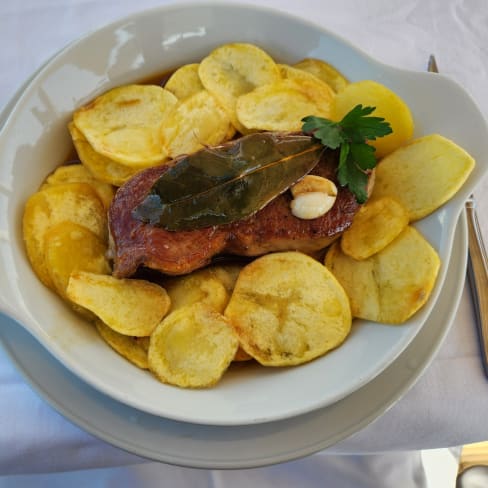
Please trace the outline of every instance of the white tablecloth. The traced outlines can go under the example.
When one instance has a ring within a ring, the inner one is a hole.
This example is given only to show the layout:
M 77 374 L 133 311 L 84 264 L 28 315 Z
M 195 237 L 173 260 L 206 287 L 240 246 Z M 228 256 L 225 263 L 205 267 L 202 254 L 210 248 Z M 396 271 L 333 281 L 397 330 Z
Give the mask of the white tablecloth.
M 203 473 L 167 466 L 165 474 L 171 482 L 164 486 L 236 486 L 248 486 L 253 480 L 254 473 L 265 473 L 271 487 L 273 480 L 281 486 L 294 486 L 292 479 L 303 481 L 300 486 L 319 486 L 325 469 L 330 477 L 335 469 L 341 470 L 341 461 L 334 456 L 334 469 L 324 459 L 333 453 L 367 453 L 392 450 L 400 451 L 451 446 L 488 439 L 488 382 L 482 373 L 469 292 L 465 287 L 460 307 L 449 335 L 430 367 L 413 388 L 392 408 L 371 425 L 326 452 L 301 461 L 262 470 L 248 471 L 245 478 L 220 474 Z M 477 102 L 484 115 L 488 118 L 488 5 L 487 0 L 372 0 L 337 0 L 267 1 L 261 0 L 254 3 L 275 7 L 314 21 L 358 45 L 376 59 L 395 66 L 424 71 L 429 53 L 435 53 L 441 71 L 461 83 Z M 145 460 L 109 445 L 84 432 L 66 420 L 31 390 L 4 354 L 0 351 L 0 476 L 0 483 L 20 485 L 27 479 L 7 477 L 14 474 L 43 473 L 134 465 Z M 1 0 L 0 5 L 0 107 L 4 106 L 24 80 L 56 51 L 82 34 L 135 11 L 170 2 L 150 0 Z M 482 228 L 488 239 L 488 180 L 479 184 L 477 194 Z M 356 467 L 363 469 L 361 458 L 354 458 Z M 117 473 L 130 485 L 126 471 Z M 113 471 L 104 471 L 106 479 L 116 476 Z M 57 486 L 54 478 L 45 484 Z M 364 481 L 353 486 L 369 486 Z

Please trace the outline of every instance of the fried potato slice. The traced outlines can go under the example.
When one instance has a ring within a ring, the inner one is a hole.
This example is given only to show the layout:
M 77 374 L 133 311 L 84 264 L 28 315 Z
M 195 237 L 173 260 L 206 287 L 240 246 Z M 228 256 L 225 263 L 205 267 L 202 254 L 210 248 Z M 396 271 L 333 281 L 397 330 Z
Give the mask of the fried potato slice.
M 236 114 L 241 124 L 248 129 L 279 131 L 300 131 L 303 124 L 302 118 L 308 115 L 329 116 L 328 106 L 323 110 L 311 97 L 299 88 L 296 82 L 289 80 L 281 80 L 274 83 L 261 86 L 251 92 L 239 97 L 236 103 Z
M 198 388 L 209 387 L 218 382 L 235 356 L 238 346 L 238 339 L 228 321 L 224 316 L 212 309 L 201 304 L 195 304 L 177 310 L 171 313 L 162 321 L 151 335 L 148 356 L 150 370 L 163 382 L 183 387 Z
M 313 58 L 306 58 L 293 65 L 294 68 L 309 72 L 330 86 L 336 93 L 342 91 L 349 82 L 337 69 L 328 63 L 322 60 Z
M 385 247 L 398 236 L 409 223 L 409 216 L 407 211 L 403 205 L 393 198 L 389 197 L 383 197 L 375 200 L 369 200 L 366 204 L 362 206 L 354 217 L 351 227 L 344 232 L 341 238 L 341 248 L 344 253 L 358 260 L 366 259 L 379 251 Z
M 431 293 L 437 277 L 440 261 L 438 254 L 419 232 L 413 227 L 407 226 L 396 239 L 376 254 L 362 261 L 358 261 L 342 253 L 339 243 L 335 243 L 327 253 L 325 263 L 343 286 L 350 299 L 353 316 L 382 323 L 400 324 L 407 320 L 425 304 Z
M 199 67 L 199 77 L 204 86 L 219 102 L 227 111 L 236 129 L 241 132 L 245 131 L 235 113 L 236 100 L 240 96 L 251 91 L 256 87 L 271 83 L 277 82 L 281 77 L 278 67 L 272 58 L 264 51 L 253 44 L 241 43 L 231 43 L 218 47 L 202 60 Z
M 104 341 L 119 354 L 138 367 L 142 369 L 148 369 L 148 351 L 149 337 L 137 337 L 125 335 L 119 333 L 109 327 L 100 320 L 96 320 L 95 323 L 97 330 Z
M 229 294 L 221 281 L 214 274 L 209 268 L 205 268 L 186 275 L 172 278 L 165 282 L 164 286 L 171 300 L 171 311 L 196 303 L 201 303 L 219 312 L 223 311 L 229 300 Z
M 374 256 L 368 259 L 358 261 L 342 252 L 340 242 L 336 241 L 332 245 L 327 252 L 325 260 L 325 265 L 339 281 L 345 290 L 349 298 L 351 308 L 352 316 L 361 318 L 380 317 L 380 306 L 379 289 L 376 283 L 375 276 L 375 263 Z
M 331 116 L 333 120 L 340 120 L 352 109 L 359 104 L 367 106 L 377 107 L 371 116 L 384 117 L 390 124 L 393 132 L 385 136 L 368 142 L 376 148 L 376 157 L 380 158 L 392 152 L 410 140 L 413 136 L 414 124 L 412 115 L 408 106 L 399 96 L 384 85 L 371 80 L 364 80 L 348 84 L 341 92 L 336 95 L 332 104 L 332 111 Z
M 205 89 L 201 81 L 198 73 L 199 69 L 199 63 L 192 63 L 180 67 L 172 74 L 164 86 L 164 88 L 172 93 L 180 100 L 187 98 Z
M 142 280 L 130 279 L 118 279 L 110 275 L 104 275 L 81 271 L 76 271 L 71 274 L 66 292 L 69 299 L 75 303 L 91 311 L 107 325 L 115 331 L 125 335 L 141 337 L 149 336 L 168 311 L 170 306 L 170 299 L 164 288 L 154 283 Z
M 283 79 L 293 81 L 298 89 L 314 102 L 320 111 L 320 115 L 329 119 L 331 108 L 331 104 L 334 97 L 335 93 L 329 85 L 312 74 L 306 71 L 295 68 L 285 64 L 280 64 L 279 66 L 281 75 Z
M 158 164 L 164 161 L 168 154 L 161 133 L 161 128 L 167 115 L 177 102 L 177 98 L 170 92 L 157 85 L 125 85 L 108 91 L 97 98 L 89 104 L 76 110 L 73 116 L 74 125 L 79 129 L 96 152 L 125 165 L 136 168 L 150 164 Z
M 230 298 L 236 283 L 238 276 L 244 265 L 236 263 L 230 263 L 228 264 L 215 265 L 207 268 L 224 286 L 228 293 L 228 297 Z M 233 361 L 240 362 L 252 360 L 253 358 L 239 346 L 234 358 Z
M 235 263 L 228 263 L 226 264 L 214 265 L 207 268 L 209 272 L 213 274 L 224 286 L 230 298 L 230 296 L 233 290 L 239 274 L 245 264 Z
M 287 366 L 300 364 L 311 360 L 340 345 L 351 331 L 351 313 L 347 295 L 334 276 L 320 263 L 307 255 L 296 252 L 283 252 L 264 255 L 243 268 L 239 275 L 235 288 L 225 312 L 237 334 L 242 348 L 260 363 L 267 366 Z
M 95 234 L 103 242 L 107 242 L 107 221 L 106 212 L 103 205 L 92 186 L 86 183 L 65 183 L 47 187 L 31 195 L 26 203 L 23 216 L 23 236 L 28 257 L 36 274 L 45 285 L 53 289 L 55 288 L 45 261 L 45 237 L 48 230 L 52 227 L 63 222 L 72 222 L 83 226 Z
M 398 149 L 382 160 L 377 167 L 375 185 L 373 192 L 373 197 L 393 196 L 407 209 L 411 222 L 420 219 L 430 214 L 454 196 L 468 178 L 475 165 L 474 159 L 463 149 L 452 141 L 438 134 L 431 134 L 416 139 L 407 145 Z
M 91 146 L 83 135 L 71 121 L 68 126 L 72 139 L 78 155 L 82 163 L 97 180 L 116 186 L 120 186 L 137 172 L 139 169 L 123 165 L 97 153 Z
M 105 209 L 108 209 L 115 193 L 114 189 L 112 185 L 99 180 L 82 164 L 71 164 L 58 167 L 55 171 L 48 176 L 45 182 L 41 187 L 41 190 L 47 186 L 51 185 L 75 182 L 82 182 L 90 184 L 94 188 L 100 199 L 104 205 Z
M 203 90 L 177 103 L 172 111 L 167 117 L 162 129 L 163 138 L 168 149 L 169 157 L 174 158 L 183 154 L 191 154 L 206 146 L 215 146 L 227 140 L 233 133 L 233 127 L 227 113 L 207 90 Z
M 45 234 L 45 260 L 49 275 L 57 292 L 65 299 L 67 299 L 66 290 L 71 273 L 76 270 L 87 271 L 99 274 L 110 274 L 111 268 L 106 256 L 107 246 L 100 238 L 87 228 L 73 222 L 68 221 L 53 226 Z
M 233 359 L 234 362 L 241 362 L 250 361 L 253 359 L 243 348 L 239 346 L 237 350 Z

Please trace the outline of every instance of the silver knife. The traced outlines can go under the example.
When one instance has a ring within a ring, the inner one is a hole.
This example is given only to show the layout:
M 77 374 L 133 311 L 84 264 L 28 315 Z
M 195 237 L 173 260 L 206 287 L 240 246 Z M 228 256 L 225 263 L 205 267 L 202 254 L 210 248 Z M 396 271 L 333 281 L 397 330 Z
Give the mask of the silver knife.
M 476 204 L 473 194 L 467 200 L 465 205 L 468 225 L 468 270 L 467 274 L 472 296 L 479 339 L 482 364 L 486 376 L 488 377 L 488 263 L 487 256 L 481 233 L 476 210 Z M 428 63 L 428 71 L 438 73 L 438 69 L 434 55 L 430 55 Z

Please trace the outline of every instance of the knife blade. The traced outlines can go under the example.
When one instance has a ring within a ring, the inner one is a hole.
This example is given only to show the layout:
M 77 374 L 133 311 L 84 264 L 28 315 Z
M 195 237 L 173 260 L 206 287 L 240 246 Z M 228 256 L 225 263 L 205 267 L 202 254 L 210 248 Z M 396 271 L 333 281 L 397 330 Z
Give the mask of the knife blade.
M 467 200 L 465 205 L 468 225 L 468 262 L 467 275 L 470 288 L 475 315 L 475 319 L 478 333 L 482 364 L 485 375 L 488 377 L 488 263 L 486 251 L 477 215 L 475 198 L 472 194 Z M 436 61 L 435 56 L 431 54 L 428 61 L 427 71 L 435 73 L 439 73 Z

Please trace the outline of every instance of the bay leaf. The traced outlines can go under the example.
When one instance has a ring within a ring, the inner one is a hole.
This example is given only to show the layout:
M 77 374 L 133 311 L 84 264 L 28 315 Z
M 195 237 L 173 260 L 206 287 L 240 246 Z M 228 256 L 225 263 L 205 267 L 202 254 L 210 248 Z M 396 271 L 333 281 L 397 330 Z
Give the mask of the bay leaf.
M 159 177 L 144 200 L 133 212 L 135 218 L 172 231 L 186 230 L 230 223 L 251 216 L 277 196 L 285 191 L 300 178 L 312 170 L 319 160 L 324 147 L 311 136 L 306 135 L 266 132 L 250 134 L 236 140 L 214 148 L 205 148 L 195 153 L 179 158 L 177 162 Z

